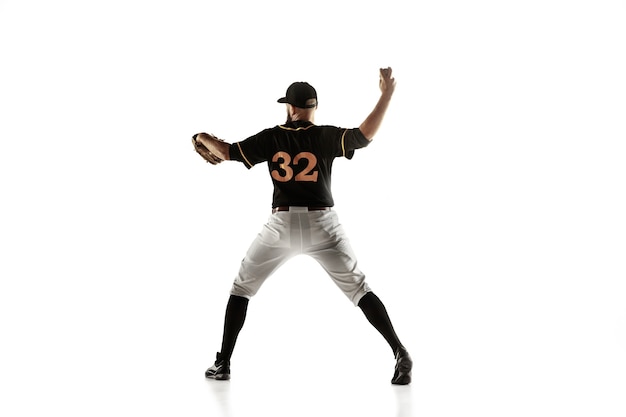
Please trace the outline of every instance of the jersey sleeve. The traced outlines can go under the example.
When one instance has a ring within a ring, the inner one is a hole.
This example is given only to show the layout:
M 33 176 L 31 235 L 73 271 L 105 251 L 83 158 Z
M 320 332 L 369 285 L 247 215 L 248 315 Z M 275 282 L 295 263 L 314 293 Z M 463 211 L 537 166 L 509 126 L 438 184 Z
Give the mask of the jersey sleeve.
M 231 160 L 241 162 L 249 169 L 259 163 L 267 161 L 268 157 L 268 150 L 266 145 L 268 141 L 264 139 L 269 129 L 267 129 L 242 141 L 233 143 L 230 145 L 229 154 Z
M 342 156 L 348 159 L 352 159 L 355 150 L 368 146 L 370 142 L 362 133 L 359 128 L 354 128 L 350 129 L 341 129 L 341 152 L 338 156 Z

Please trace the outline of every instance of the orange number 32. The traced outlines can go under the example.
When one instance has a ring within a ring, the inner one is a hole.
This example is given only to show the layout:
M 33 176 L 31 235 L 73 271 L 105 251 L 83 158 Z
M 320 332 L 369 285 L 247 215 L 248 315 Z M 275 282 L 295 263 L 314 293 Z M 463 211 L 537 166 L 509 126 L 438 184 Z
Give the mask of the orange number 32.
M 291 165 L 299 165 L 301 160 L 306 160 L 307 164 L 304 170 L 295 175 L 295 181 L 300 181 L 317 182 L 318 176 L 318 171 L 314 171 L 317 164 L 317 159 L 315 155 L 309 152 L 302 152 L 297 154 L 293 159 L 287 152 L 279 151 L 272 157 L 272 162 L 279 163 L 280 170 L 272 170 L 271 173 L 272 178 L 281 182 L 287 182 L 294 178 L 294 171 Z

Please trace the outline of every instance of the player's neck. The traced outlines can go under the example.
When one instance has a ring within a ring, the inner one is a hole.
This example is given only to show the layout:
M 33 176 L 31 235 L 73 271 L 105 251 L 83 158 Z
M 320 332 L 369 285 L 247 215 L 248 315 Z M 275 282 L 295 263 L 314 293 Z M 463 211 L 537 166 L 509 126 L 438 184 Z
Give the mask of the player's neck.
M 309 122 L 314 123 L 314 119 L 313 117 L 307 118 L 298 118 L 292 117 L 288 119 L 287 122 Z
M 288 121 L 306 121 L 314 123 L 315 109 L 301 109 L 291 108 L 294 110 L 288 113 Z

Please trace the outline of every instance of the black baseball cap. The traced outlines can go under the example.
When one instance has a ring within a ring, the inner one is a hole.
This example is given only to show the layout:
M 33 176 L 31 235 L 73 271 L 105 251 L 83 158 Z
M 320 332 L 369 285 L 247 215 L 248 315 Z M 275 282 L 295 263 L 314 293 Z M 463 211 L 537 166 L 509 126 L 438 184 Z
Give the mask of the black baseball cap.
M 303 108 L 313 108 L 317 106 L 317 93 L 313 86 L 306 82 L 294 82 L 287 89 L 285 97 L 278 99 L 278 103 L 288 103 L 296 107 Z

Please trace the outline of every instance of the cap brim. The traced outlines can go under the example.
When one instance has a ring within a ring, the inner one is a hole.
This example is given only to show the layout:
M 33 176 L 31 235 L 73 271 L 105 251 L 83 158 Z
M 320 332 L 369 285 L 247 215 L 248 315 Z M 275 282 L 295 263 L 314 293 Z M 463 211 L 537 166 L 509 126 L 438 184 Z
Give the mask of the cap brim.
M 279 103 L 288 103 L 287 98 L 285 97 L 281 98 L 276 101 Z

